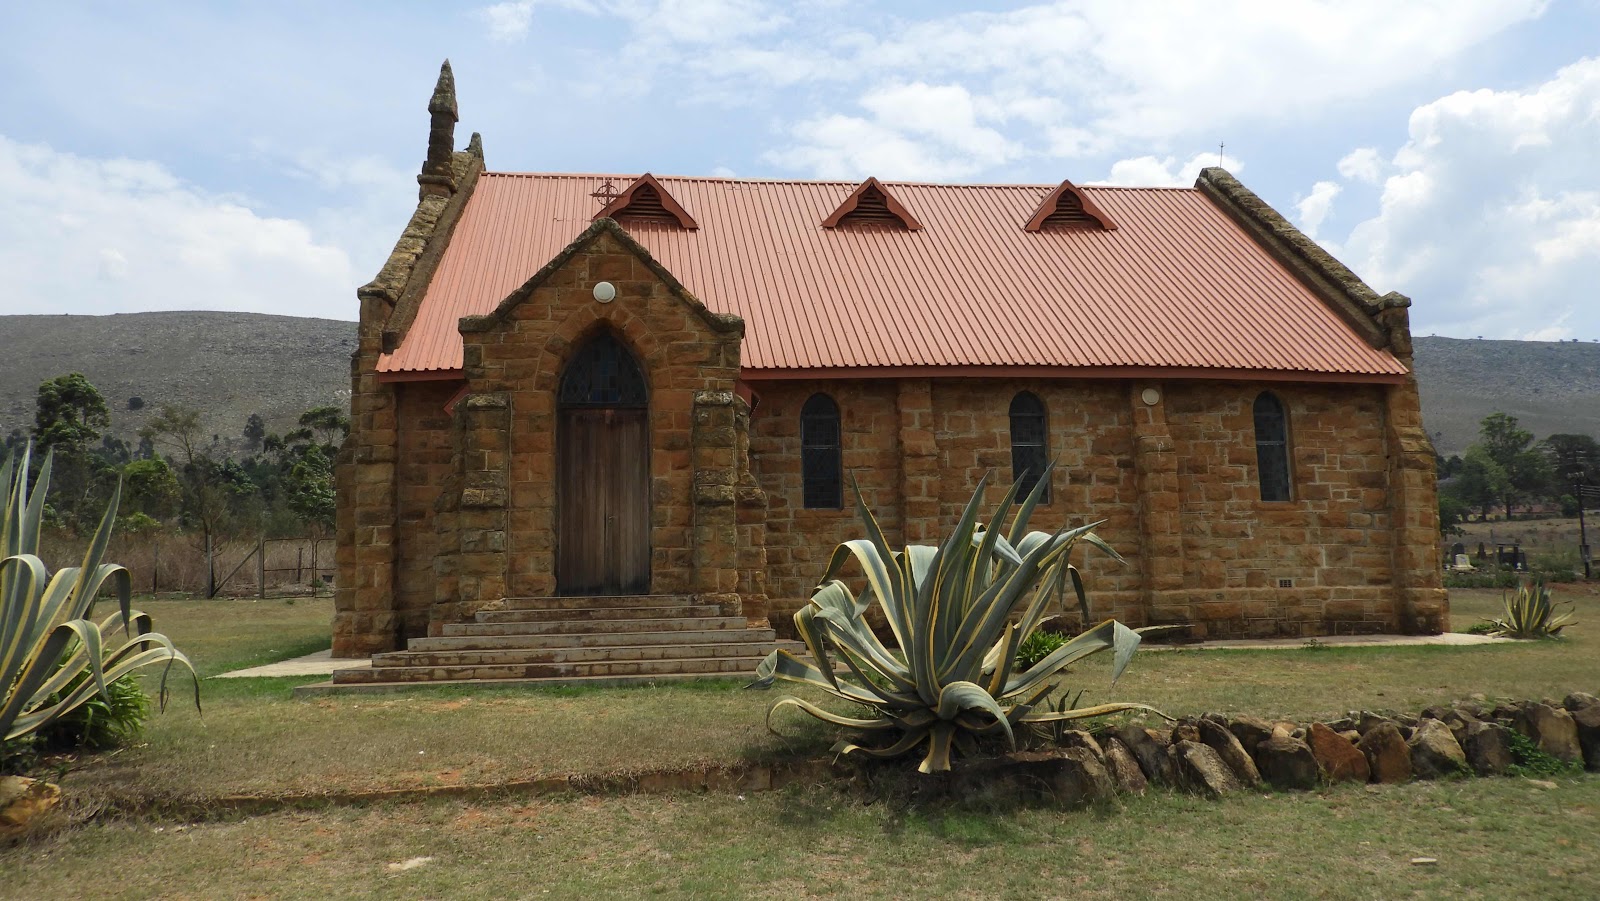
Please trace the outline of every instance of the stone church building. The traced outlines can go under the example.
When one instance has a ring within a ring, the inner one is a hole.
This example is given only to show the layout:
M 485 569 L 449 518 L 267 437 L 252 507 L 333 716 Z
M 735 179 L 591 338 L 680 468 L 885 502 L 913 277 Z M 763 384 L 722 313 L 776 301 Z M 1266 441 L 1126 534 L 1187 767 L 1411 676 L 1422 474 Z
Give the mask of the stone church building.
M 986 472 L 995 503 L 1010 482 L 1057 460 L 1037 528 L 1103 519 L 1098 532 L 1128 560 L 1082 559 L 1094 613 L 1136 625 L 1186 623 L 1193 638 L 1439 631 L 1444 625 L 1432 448 L 1421 423 L 1405 296 L 1380 296 L 1221 168 L 1206 169 L 1188 189 L 806 181 L 490 172 L 478 136 L 456 151 L 457 102 L 448 62 L 428 107 L 432 120 L 418 206 L 380 275 L 360 290 L 359 347 L 352 360 L 352 432 L 340 458 L 335 654 L 348 657 L 413 648 L 384 660 L 431 670 L 417 678 L 594 676 L 703 671 L 693 661 L 736 653 L 701 643 L 674 662 L 649 650 L 651 630 L 727 628 L 769 643 L 808 596 L 836 542 L 860 535 L 849 481 L 854 478 L 893 543 L 936 543 Z M 572 658 L 505 655 L 551 633 L 611 648 L 590 668 L 532 666 Z M 636 638 L 584 639 L 583 619 L 629 620 Z M 656 667 L 614 667 L 624 659 L 657 659 Z M 520 669 L 467 670 L 510 660 Z

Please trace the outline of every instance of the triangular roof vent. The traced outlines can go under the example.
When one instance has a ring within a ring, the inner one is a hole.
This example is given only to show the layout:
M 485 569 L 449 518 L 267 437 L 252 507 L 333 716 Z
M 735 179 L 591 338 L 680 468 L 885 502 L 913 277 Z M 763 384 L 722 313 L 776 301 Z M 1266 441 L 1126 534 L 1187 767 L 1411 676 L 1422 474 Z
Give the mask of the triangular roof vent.
M 898 201 L 876 178 L 870 177 L 851 193 L 835 211 L 821 223 L 824 228 L 836 228 L 840 226 L 876 226 L 919 231 L 922 227 L 905 206 Z
M 1065 179 L 1060 185 L 1047 194 L 1025 226 L 1026 230 L 1031 232 L 1061 230 L 1116 230 L 1116 224 L 1103 212 L 1077 187 Z
M 672 222 L 686 230 L 698 230 L 698 224 L 694 219 L 651 174 L 647 173 L 637 179 L 595 215 L 595 219 L 608 217 L 613 219 L 658 222 Z

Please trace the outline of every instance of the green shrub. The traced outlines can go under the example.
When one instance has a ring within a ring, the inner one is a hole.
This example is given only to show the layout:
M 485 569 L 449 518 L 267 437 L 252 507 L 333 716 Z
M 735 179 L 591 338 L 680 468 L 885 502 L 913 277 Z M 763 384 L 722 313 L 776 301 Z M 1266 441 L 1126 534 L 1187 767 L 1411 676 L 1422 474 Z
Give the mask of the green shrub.
M 150 700 L 139 685 L 136 676 L 127 675 L 108 684 L 107 695 L 92 695 L 88 701 L 70 711 L 39 731 L 39 739 L 47 750 L 72 750 L 99 751 L 126 745 L 141 732 L 151 710 Z M 70 694 L 78 686 L 70 684 L 63 690 L 62 695 Z
M 1579 774 L 1584 770 L 1579 762 L 1566 762 L 1540 749 L 1534 740 L 1512 728 L 1508 731 L 1510 752 L 1514 763 L 1506 770 L 1510 775 L 1537 778 Z
M 1039 629 L 1026 637 L 1018 649 L 1016 662 L 1019 669 L 1027 669 L 1036 664 L 1068 641 L 1069 636 L 1060 632 Z
M 28 479 L 31 448 L 24 448 L 20 455 L 7 454 L 0 466 L 0 487 L 6 494 L 0 525 L 0 715 L 0 742 L 38 733 L 99 696 L 109 710 L 117 703 L 110 687 L 141 666 L 166 663 L 160 685 L 160 700 L 165 704 L 167 671 L 173 661 L 195 673 L 189 661 L 165 636 L 151 630 L 149 616 L 131 608 L 131 582 L 126 568 L 101 561 L 115 521 L 121 487 L 119 482 L 79 567 L 64 567 L 51 575 L 37 554 L 53 457 L 47 455 L 30 493 Z M 119 610 L 98 623 L 89 619 L 98 596 L 106 587 L 116 591 Z M 106 640 L 122 631 L 122 643 Z M 198 708 L 198 678 L 194 696 Z
M 857 488 L 857 508 L 868 537 L 838 545 L 810 602 L 794 615 L 794 623 L 810 654 L 809 662 L 786 650 L 775 651 L 760 664 L 753 687 L 766 688 L 777 678 L 810 685 L 841 701 L 870 708 L 871 716 L 842 716 L 795 697 L 781 698 L 768 711 L 791 705 L 825 721 L 877 737 L 874 748 L 842 740 L 834 752 L 890 759 L 927 746 L 918 771 L 930 773 L 949 770 L 953 750 L 969 756 L 979 753 L 979 742 L 1001 739 L 1015 748 L 1017 728 L 1149 707 L 1119 702 L 1087 708 L 1041 706 L 1060 688 L 1059 676 L 1068 665 L 1100 651 L 1114 650 L 1113 680 L 1126 668 L 1140 641 L 1139 633 L 1110 619 L 1057 647 L 1023 672 L 1015 669 L 1020 647 L 1043 624 L 1050 599 L 1062 595 L 1069 580 L 1079 600 L 1080 614 L 1087 614 L 1088 603 L 1080 574 L 1068 557 L 1080 540 L 1122 559 L 1087 526 L 1049 533 L 1027 530 L 1028 521 L 1049 481 L 1048 470 L 1019 506 L 1020 481 L 1012 485 L 987 529 L 977 521 L 987 477 L 981 481 L 952 533 L 937 547 L 913 545 L 893 552 Z M 874 635 L 864 616 L 873 603 L 881 609 L 898 646 L 891 650 Z M 859 595 L 837 576 L 852 558 L 862 568 L 867 585 Z M 999 526 L 1015 508 L 1015 515 L 1004 534 Z
M 1443 583 L 1445 588 L 1472 589 L 1514 588 L 1521 582 L 1517 574 L 1509 570 L 1491 570 L 1484 572 L 1463 573 L 1451 572 L 1445 574 Z

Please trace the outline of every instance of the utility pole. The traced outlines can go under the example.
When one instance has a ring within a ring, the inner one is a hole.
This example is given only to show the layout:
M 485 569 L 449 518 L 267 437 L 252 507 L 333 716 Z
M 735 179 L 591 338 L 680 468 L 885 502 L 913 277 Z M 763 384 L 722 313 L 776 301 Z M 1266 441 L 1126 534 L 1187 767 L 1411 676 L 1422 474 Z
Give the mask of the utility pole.
M 1573 468 L 1568 474 L 1573 481 L 1578 505 L 1578 515 L 1580 527 L 1580 539 L 1579 552 L 1586 581 L 1592 577 L 1588 542 L 1587 542 L 1584 510 L 1585 500 L 1586 460 L 1581 452 L 1574 455 Z

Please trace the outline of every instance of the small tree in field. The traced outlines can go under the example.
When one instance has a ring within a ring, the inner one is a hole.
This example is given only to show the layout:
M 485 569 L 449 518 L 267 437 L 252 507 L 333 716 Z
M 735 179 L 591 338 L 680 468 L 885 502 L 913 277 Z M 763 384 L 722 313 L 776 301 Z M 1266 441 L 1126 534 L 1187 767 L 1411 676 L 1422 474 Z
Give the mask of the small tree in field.
M 1474 447 L 1481 447 L 1486 455 L 1500 467 L 1506 478 L 1500 492 L 1507 518 L 1511 519 L 1514 506 L 1520 495 L 1540 493 L 1550 480 L 1550 466 L 1546 455 L 1534 449 L 1532 433 L 1520 427 L 1515 417 L 1497 411 L 1482 420 L 1480 430 L 1481 442 Z

